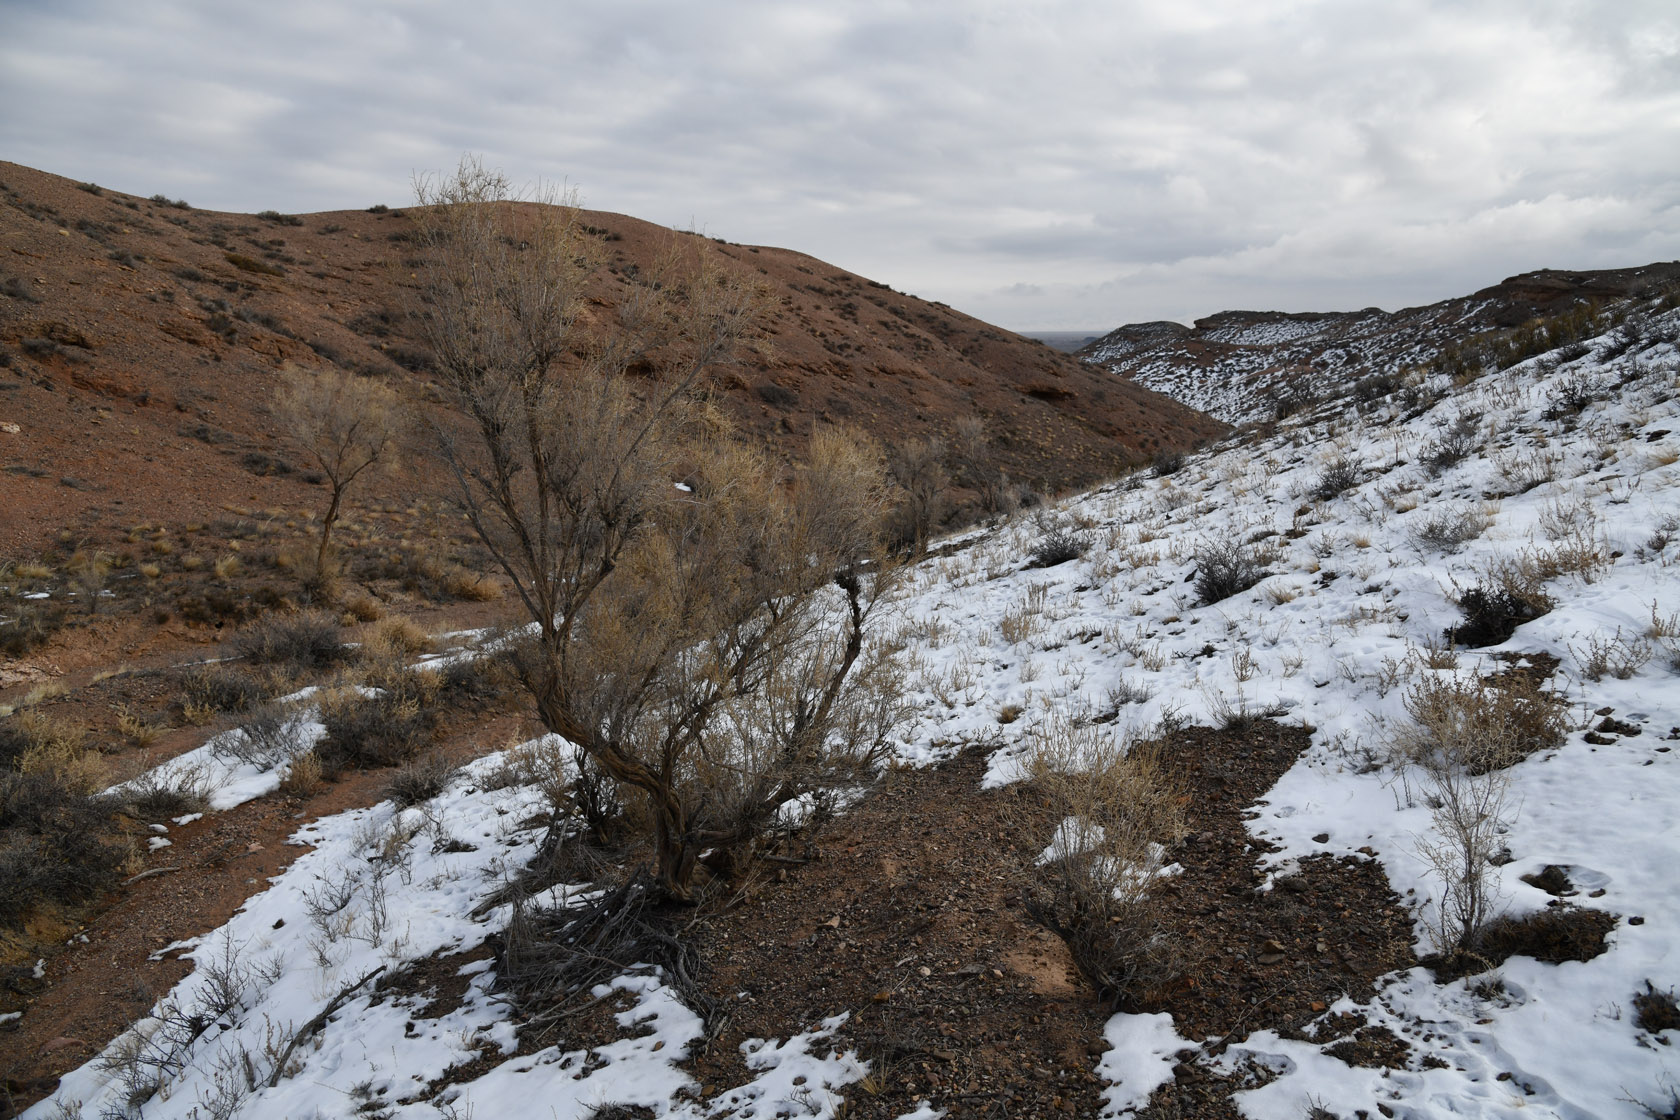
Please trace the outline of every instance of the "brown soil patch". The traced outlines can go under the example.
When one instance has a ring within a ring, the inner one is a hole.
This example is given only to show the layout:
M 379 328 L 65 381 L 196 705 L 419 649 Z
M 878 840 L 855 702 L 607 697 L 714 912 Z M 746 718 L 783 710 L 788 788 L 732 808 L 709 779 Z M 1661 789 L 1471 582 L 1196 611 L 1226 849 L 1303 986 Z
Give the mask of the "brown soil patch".
M 741 1083 L 739 1044 L 750 1037 L 786 1037 L 844 1010 L 853 1014 L 836 1039 L 873 1062 L 871 1081 L 847 1090 L 849 1117 L 897 1117 L 926 1098 L 957 1116 L 1096 1115 L 1102 1088 L 1094 1074 L 1110 1009 L 1098 1003 L 1061 942 L 1034 923 L 1021 906 L 1021 892 L 1054 822 L 1031 826 L 1019 790 L 981 791 L 984 757 L 976 750 L 927 771 L 890 773 L 871 796 L 834 825 L 819 860 L 785 870 L 737 908 L 703 925 L 704 984 L 732 1017 L 695 1071 L 709 1086 Z M 1170 1012 L 1185 1039 L 1217 1039 L 1210 1051 L 1266 1027 L 1300 1038 L 1340 995 L 1367 996 L 1376 976 L 1411 964 L 1408 919 L 1374 860 L 1306 859 L 1291 885 L 1260 894 L 1259 845 L 1248 836 L 1241 812 L 1274 784 L 1308 742 L 1301 730 L 1264 723 L 1245 732 L 1188 729 L 1164 747 L 1188 778 L 1193 832 L 1172 856 L 1185 870 L 1167 884 L 1167 927 L 1183 965 L 1174 981 L 1140 998 L 1138 1010 Z M 1212 1078 L 1190 1063 L 1153 1103 L 1159 1115 L 1228 1116 L 1232 1082 Z M 1316 1031 L 1321 1042 L 1343 1038 L 1351 1059 L 1403 1061 L 1407 1049 L 1354 1021 Z

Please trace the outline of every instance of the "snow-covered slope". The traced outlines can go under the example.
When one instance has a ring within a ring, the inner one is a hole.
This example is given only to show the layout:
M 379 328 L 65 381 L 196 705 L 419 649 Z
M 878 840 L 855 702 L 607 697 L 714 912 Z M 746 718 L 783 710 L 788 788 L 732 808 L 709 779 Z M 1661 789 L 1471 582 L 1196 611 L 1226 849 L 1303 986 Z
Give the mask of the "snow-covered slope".
M 1638 1118 L 1669 1108 L 1680 1079 L 1679 1032 L 1650 1033 L 1635 1022 L 1633 996 L 1680 983 L 1680 976 L 1680 420 L 1680 311 L 1649 317 L 1637 344 L 1601 340 L 1570 361 L 1546 355 L 1456 388 L 1443 376 L 1406 387 L 1406 402 L 1388 398 L 1210 449 L 1163 478 L 1143 472 L 1033 516 L 971 534 L 912 572 L 897 618 L 918 712 L 898 748 L 901 761 L 920 765 L 972 744 L 991 751 L 988 783 L 1012 782 L 1039 726 L 1115 713 L 1105 732 L 1127 738 L 1172 721 L 1215 722 L 1258 709 L 1312 729 L 1312 746 L 1257 807 L 1250 829 L 1277 847 L 1267 858 L 1277 873 L 1316 852 L 1375 859 L 1413 909 L 1419 951 L 1429 950 L 1443 884 L 1421 851 L 1437 827 L 1421 786 L 1397 770 L 1391 747 L 1414 691 L 1432 681 L 1473 681 L 1508 666 L 1501 653 L 1559 661 L 1547 687 L 1566 703 L 1568 739 L 1511 767 L 1500 841 L 1510 860 L 1490 871 L 1500 909 L 1515 916 L 1546 908 L 1551 897 L 1521 877 L 1553 864 L 1582 890 L 1571 902 L 1615 916 L 1606 951 L 1591 961 L 1551 965 L 1516 956 L 1499 969 L 1500 985 L 1437 981 L 1422 968 L 1391 976 L 1359 1013 L 1407 1040 L 1420 1056 L 1401 1070 L 1351 1067 L 1313 1043 L 1256 1032 L 1206 1061 L 1224 1069 L 1247 1058 L 1274 1076 L 1235 1098 L 1245 1116 L 1298 1120 L 1314 1107 L 1349 1115 Z M 380 1115 L 404 1118 L 530 1114 L 585 1118 L 607 1100 L 648 1108 L 657 1116 L 831 1116 L 867 1063 L 827 1045 L 837 1021 L 818 1018 L 796 1037 L 751 1047 L 753 1082 L 700 1097 L 682 1062 L 697 1033 L 693 1015 L 653 973 L 619 978 L 623 1022 L 645 1033 L 588 1053 L 563 1044 L 495 1066 L 514 1040 L 507 1010 L 490 997 L 491 963 L 477 959 L 458 1008 L 428 1020 L 412 999 L 353 989 L 368 972 L 482 944 L 507 916 L 504 908 L 472 914 L 534 850 L 538 795 L 518 784 L 517 759 L 494 755 L 459 775 L 440 800 L 404 810 L 387 803 L 313 824 L 299 838 L 316 845 L 230 923 L 190 948 L 199 968 L 145 1020 L 27 1116 L 118 1115 L 132 1091 L 142 1117 L 349 1116 L 377 1101 Z M 1502 570 L 1526 570 L 1556 604 L 1493 648 L 1449 650 L 1442 633 L 1462 620 L 1456 597 Z M 1111 1112 L 1140 1102 L 1179 1046 L 1168 1017 L 1116 1017 L 1100 1073 L 1114 1081 Z M 1250 589 L 1208 605 L 1196 594 L 1197 553 L 1237 545 L 1268 574 Z M 1028 565 L 1044 526 L 1058 519 L 1090 542 L 1083 557 L 1044 569 Z M 174 1047 L 169 1024 L 208 1007 L 212 1026 Z M 336 999 L 335 1011 L 290 1052 L 283 1043 Z M 437 1091 L 428 1086 L 475 1059 L 492 1065 Z M 1622 729 L 1586 737 L 1608 709 Z M 1003 706 L 1020 706 L 1020 718 L 1000 727 Z M 917 1115 L 942 1115 L 936 1093 Z

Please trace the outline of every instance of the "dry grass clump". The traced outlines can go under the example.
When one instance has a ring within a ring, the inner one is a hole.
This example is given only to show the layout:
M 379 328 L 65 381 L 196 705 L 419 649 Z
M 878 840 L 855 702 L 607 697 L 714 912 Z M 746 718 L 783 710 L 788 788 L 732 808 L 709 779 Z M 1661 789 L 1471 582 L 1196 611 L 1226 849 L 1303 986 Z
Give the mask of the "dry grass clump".
M 9 658 L 22 657 L 47 643 L 56 632 L 64 626 L 67 612 L 64 604 L 48 600 L 22 600 L 5 605 L 6 618 L 0 620 L 0 655 Z
M 1680 1002 L 1677 1002 L 1675 989 L 1659 990 L 1647 979 L 1645 991 L 1634 996 L 1632 1001 L 1636 1014 L 1635 1022 L 1639 1028 L 1654 1034 L 1669 1030 L 1680 1030 Z
M 318 789 L 323 780 L 323 766 L 319 755 L 312 749 L 293 758 L 285 776 L 280 783 L 279 790 L 283 795 L 300 799 L 309 797 Z
M 82 728 L 29 710 L 0 720 L 0 926 L 17 929 L 42 904 L 68 905 L 86 901 L 110 885 L 126 853 L 114 840 L 113 804 L 92 794 L 104 786 L 107 777 L 99 756 L 86 748 L 86 735 Z
M 1655 651 L 1652 643 L 1638 636 L 1625 637 L 1619 626 L 1613 636 L 1588 635 L 1584 649 L 1569 648 L 1581 666 L 1582 675 L 1587 679 L 1596 682 L 1607 676 L 1622 680 L 1629 679 L 1652 658 Z
M 1551 907 L 1520 917 L 1501 916 L 1486 923 L 1473 945 L 1459 951 L 1428 958 L 1424 962 L 1442 982 L 1494 968 L 1514 956 L 1528 956 L 1545 963 L 1584 962 L 1601 955 L 1606 949 L 1604 938 L 1617 924 L 1617 916 L 1600 910 L 1566 905 Z
M 1505 769 L 1537 751 L 1561 746 L 1569 731 L 1567 710 L 1560 697 L 1541 688 L 1530 673 L 1510 672 L 1486 680 L 1434 674 L 1424 676 L 1406 691 L 1405 708 L 1412 721 L 1396 735 L 1395 744 L 1402 761 L 1429 771 L 1458 768 L 1475 775 Z
M 1166 848 L 1182 835 L 1183 820 L 1174 782 L 1149 744 L 1125 744 L 1101 727 L 1054 720 L 1036 732 L 1035 750 L 1027 762 L 1031 792 L 1061 821 L 1026 902 L 1030 914 L 1065 940 L 1076 962 L 1103 995 L 1121 1005 L 1164 979 L 1170 971 L 1172 951 L 1162 935 L 1158 901 L 1151 892 Z
M 364 657 L 379 659 L 430 652 L 436 647 L 430 635 L 417 623 L 403 615 L 390 615 L 377 621 L 363 639 L 362 650 Z

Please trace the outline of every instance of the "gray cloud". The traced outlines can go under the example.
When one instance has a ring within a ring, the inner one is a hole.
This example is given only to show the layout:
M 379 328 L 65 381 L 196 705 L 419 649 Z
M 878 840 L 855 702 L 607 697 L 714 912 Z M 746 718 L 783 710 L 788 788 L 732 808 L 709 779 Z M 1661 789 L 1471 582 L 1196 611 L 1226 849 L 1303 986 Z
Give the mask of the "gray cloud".
M 1 3 L 0 153 L 50 171 L 219 208 L 305 210 L 403 202 L 413 173 L 447 167 L 469 149 L 518 179 L 567 179 L 589 204 L 738 241 L 786 245 L 1013 327 L 1096 329 L 1139 318 L 1191 318 L 1230 306 L 1299 309 L 1411 304 L 1457 294 L 1528 268 L 1626 265 L 1680 255 L 1680 15 L 1667 0 L 1581 6 L 1564 0 L 1342 4 L 1331 0 L 936 2 L 864 0 L 837 6 L 756 1 L 464 5 L 425 0 L 239 6 L 192 0 L 72 0 L 58 4 Z

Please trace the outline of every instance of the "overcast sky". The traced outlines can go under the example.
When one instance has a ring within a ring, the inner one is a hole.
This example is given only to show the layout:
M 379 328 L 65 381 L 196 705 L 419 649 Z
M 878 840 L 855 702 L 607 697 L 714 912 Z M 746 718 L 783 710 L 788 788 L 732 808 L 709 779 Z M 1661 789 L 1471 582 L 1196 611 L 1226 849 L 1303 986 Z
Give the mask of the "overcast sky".
M 791 247 L 1014 329 L 1096 329 L 1161 317 L 1184 321 L 1228 307 L 1293 310 L 1404 306 L 1462 294 L 1532 267 L 1609 268 L 1680 257 L 1680 2 L 1656 0 L 1397 3 L 1297 0 L 1078 2 L 935 0 L 512 2 L 405 0 L 0 0 L 0 156 L 67 176 L 218 209 L 304 211 L 405 203 L 413 172 L 443 169 L 471 150 L 516 180 L 567 179 L 589 205 L 736 241 Z

